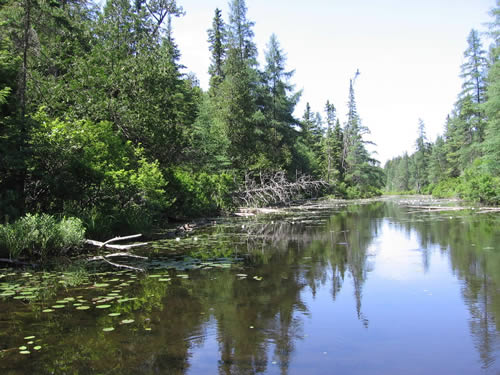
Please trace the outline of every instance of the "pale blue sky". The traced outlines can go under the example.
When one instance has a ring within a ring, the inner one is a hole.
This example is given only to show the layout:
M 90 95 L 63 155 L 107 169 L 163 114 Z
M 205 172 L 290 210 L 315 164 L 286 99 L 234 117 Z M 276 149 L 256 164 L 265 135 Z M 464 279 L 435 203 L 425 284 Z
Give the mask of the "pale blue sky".
M 358 68 L 361 73 L 355 86 L 358 110 L 364 124 L 372 130 L 369 139 L 377 144 L 378 159 L 383 162 L 406 151 L 413 152 L 419 117 L 425 122 L 429 139 L 433 141 L 438 133 L 442 133 L 445 117 L 451 110 L 461 86 L 459 75 L 468 34 L 472 28 L 485 31 L 484 23 L 491 21 L 488 12 L 495 4 L 495 0 L 312 0 L 307 2 L 295 0 L 247 0 L 248 18 L 254 22 L 255 41 L 259 50 L 259 59 L 263 65 L 265 47 L 272 33 L 276 35 L 288 57 L 287 68 L 297 70 L 292 80 L 297 89 L 303 89 L 303 95 L 295 113 L 301 118 L 306 102 L 310 102 L 313 110 L 322 112 L 327 99 L 335 104 L 342 122 L 345 117 L 349 80 Z M 182 53 L 181 62 L 199 78 L 202 88 L 207 88 L 209 57 L 206 31 L 210 28 L 215 8 L 219 6 L 227 23 L 228 17 L 228 2 L 224 0 L 177 0 L 186 12 L 186 16 L 173 20 L 174 36 Z

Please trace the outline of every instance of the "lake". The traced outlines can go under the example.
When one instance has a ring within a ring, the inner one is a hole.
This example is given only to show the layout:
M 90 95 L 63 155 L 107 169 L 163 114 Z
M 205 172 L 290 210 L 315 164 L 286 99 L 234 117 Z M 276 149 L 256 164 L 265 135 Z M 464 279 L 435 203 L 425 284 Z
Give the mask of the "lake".
M 155 242 L 148 248 L 133 251 L 150 259 L 139 264 L 133 260 L 127 263 L 147 267 L 146 273 L 110 268 L 97 262 L 87 272 L 77 267 L 48 271 L 0 269 L 0 374 L 389 374 L 500 374 L 500 214 L 465 211 L 432 212 L 415 208 L 413 198 L 386 198 L 364 202 L 323 202 L 247 218 L 220 218 L 215 225 L 193 232 L 182 238 Z

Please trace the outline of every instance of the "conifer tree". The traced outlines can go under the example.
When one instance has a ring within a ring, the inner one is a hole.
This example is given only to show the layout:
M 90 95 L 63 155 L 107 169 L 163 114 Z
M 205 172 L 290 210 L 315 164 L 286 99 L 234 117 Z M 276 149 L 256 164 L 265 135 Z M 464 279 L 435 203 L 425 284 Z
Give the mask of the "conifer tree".
M 227 56 L 224 65 L 224 72 L 225 78 L 220 88 L 222 95 L 220 95 L 220 108 L 219 115 L 228 135 L 230 141 L 229 154 L 233 167 L 239 170 L 243 170 L 267 164 L 266 161 L 258 162 L 261 158 L 261 154 L 256 152 L 259 134 L 258 130 L 264 128 L 258 123 L 264 123 L 263 116 L 257 112 L 256 97 L 259 81 L 259 75 L 256 69 L 257 59 L 257 50 L 253 41 L 253 22 L 248 21 L 246 15 L 247 9 L 244 0 L 231 0 L 230 5 L 230 11 L 228 29 L 228 43 Z
M 491 52 L 491 60 L 492 64 L 488 74 L 487 80 L 488 84 L 487 91 L 487 100 L 483 107 L 488 118 L 488 122 L 486 130 L 486 135 L 484 145 L 485 158 L 488 169 L 493 175 L 500 176 L 500 2 L 497 0 L 497 6 L 490 12 L 494 19 L 490 25 L 490 34 L 494 41 Z
M 299 122 L 293 115 L 294 110 L 301 94 L 300 92 L 293 92 L 294 86 L 289 82 L 295 71 L 286 71 L 286 56 L 281 47 L 275 34 L 272 34 L 265 52 L 266 64 L 263 75 L 265 91 L 264 110 L 264 114 L 266 118 L 267 128 L 263 133 L 262 142 L 275 169 L 288 169 L 291 162 L 290 155 L 298 134 L 294 128 Z
M 429 183 L 436 184 L 443 180 L 446 175 L 448 168 L 446 157 L 445 141 L 442 136 L 438 136 L 431 148 L 431 153 L 429 159 Z
M 224 75 L 223 66 L 227 51 L 226 50 L 227 46 L 226 43 L 227 35 L 226 26 L 222 17 L 221 10 L 216 8 L 212 24 L 212 28 L 208 30 L 208 36 L 209 48 L 211 55 L 211 64 L 209 68 L 210 80 L 210 86 L 213 91 L 217 89 L 224 79 Z
M 425 129 L 425 125 L 422 119 L 419 119 L 418 130 L 418 137 L 416 141 L 416 151 L 413 156 L 414 170 L 414 176 L 415 186 L 417 193 L 421 193 L 422 189 L 428 184 L 428 180 L 427 173 L 428 175 L 429 153 L 429 144 L 427 140 Z

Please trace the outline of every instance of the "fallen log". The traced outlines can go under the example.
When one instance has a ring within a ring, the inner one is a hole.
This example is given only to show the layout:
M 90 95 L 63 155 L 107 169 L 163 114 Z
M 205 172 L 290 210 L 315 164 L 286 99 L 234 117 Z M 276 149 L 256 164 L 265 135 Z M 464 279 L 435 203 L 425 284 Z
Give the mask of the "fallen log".
M 104 247 L 113 249 L 124 250 L 131 249 L 131 248 L 143 246 L 148 245 L 148 243 L 140 243 L 128 245 L 113 245 L 104 243 L 99 241 L 91 240 L 85 240 L 85 243 L 96 246 L 100 248 Z
M 496 212 L 500 212 L 500 207 L 481 207 L 459 206 L 436 206 L 414 205 L 405 205 L 405 207 L 414 209 L 425 210 L 432 212 L 449 211 L 457 211 L 468 210 L 477 211 L 477 213 Z M 417 211 L 411 211 L 414 212 L 419 212 Z
M 148 245 L 148 243 L 139 243 L 127 245 L 113 245 L 110 243 L 120 241 L 134 239 L 142 236 L 142 234 L 138 234 L 129 236 L 121 237 L 116 237 L 104 242 L 86 239 L 85 243 L 99 247 L 99 249 L 106 248 L 116 249 L 121 250 L 127 250 L 132 248 L 137 247 Z M 87 261 L 96 261 L 101 260 L 115 267 L 120 268 L 124 268 L 134 270 L 140 272 L 146 271 L 142 268 L 116 263 L 109 260 L 108 258 L 117 257 L 127 257 L 145 260 L 149 259 L 146 257 L 140 256 L 126 252 L 119 252 L 117 253 L 108 254 L 104 255 L 100 255 L 87 259 Z
M 85 243 L 92 245 L 97 246 L 101 248 L 104 247 L 113 248 L 117 249 L 124 250 L 135 247 L 144 246 L 149 244 L 147 243 L 140 243 L 128 245 L 109 245 L 113 242 L 121 241 L 126 240 L 137 238 L 142 236 L 142 234 L 135 234 L 137 235 L 133 235 L 122 237 L 116 237 L 111 239 L 104 242 L 97 241 L 93 240 L 85 240 Z

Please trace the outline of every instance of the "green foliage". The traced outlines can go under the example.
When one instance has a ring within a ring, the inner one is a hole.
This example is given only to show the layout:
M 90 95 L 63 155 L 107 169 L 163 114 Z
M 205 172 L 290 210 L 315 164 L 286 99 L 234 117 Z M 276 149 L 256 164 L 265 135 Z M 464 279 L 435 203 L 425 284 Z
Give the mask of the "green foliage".
M 452 178 L 440 181 L 437 185 L 431 185 L 430 189 L 430 193 L 435 197 L 440 198 L 449 198 L 453 197 L 458 196 L 458 192 L 460 187 L 460 178 Z
M 33 129 L 31 140 L 33 155 L 29 167 L 32 183 L 30 190 L 31 203 L 45 210 L 62 209 L 64 204 L 72 201 L 80 204 L 84 208 L 94 205 L 100 206 L 109 204 L 124 207 L 133 204 L 161 209 L 165 207 L 167 202 L 164 198 L 164 188 L 166 184 L 157 161 L 150 162 L 145 158 L 143 149 L 133 147 L 130 142 L 125 142 L 114 132 L 111 124 L 107 122 L 95 123 L 88 120 L 71 121 L 49 118 L 42 110 L 35 117 L 39 125 Z
M 485 141 L 482 146 L 485 154 L 484 158 L 486 162 L 487 169 L 493 176 L 500 176 L 500 86 L 500 7 L 497 1 L 497 7 L 493 10 L 492 14 L 495 18 L 491 26 L 492 32 L 492 36 L 495 42 L 492 52 L 492 64 L 489 70 L 487 80 L 488 84 L 487 89 L 487 99 L 483 107 L 488 118 Z
M 12 258 L 24 257 L 45 259 L 48 255 L 58 255 L 63 254 L 72 249 L 82 247 L 85 234 L 85 229 L 81 220 L 73 217 L 65 218 L 59 221 L 53 216 L 46 214 L 28 214 L 11 224 L 0 225 L 0 252 Z
M 142 148 L 134 148 L 130 141 L 124 142 L 117 134 L 110 123 L 106 122 L 95 123 L 88 120 L 73 121 L 47 118 L 49 117 L 41 110 L 35 117 L 38 125 L 34 127 L 31 135 L 32 157 L 28 166 L 30 184 L 27 186 L 29 206 L 33 209 L 55 213 L 66 212 L 83 218 L 91 234 L 116 232 L 121 233 L 134 229 L 143 229 L 151 225 L 154 220 L 170 203 L 166 198 L 165 192 L 166 182 L 160 169 L 158 161 L 148 161 Z M 104 224 L 113 221 L 113 226 Z
M 461 179 L 461 183 L 459 191 L 461 197 L 469 201 L 492 205 L 500 205 L 500 177 L 495 177 L 485 171 L 480 161 L 477 161 L 473 167 L 467 169 Z
M 170 210 L 171 214 L 183 218 L 204 215 L 211 215 L 230 210 L 233 206 L 231 193 L 236 187 L 234 177 L 229 173 L 211 174 L 203 172 L 195 173 L 178 168 L 167 171 L 167 175 L 169 180 L 168 191 L 172 196 L 175 196 L 175 200 Z

